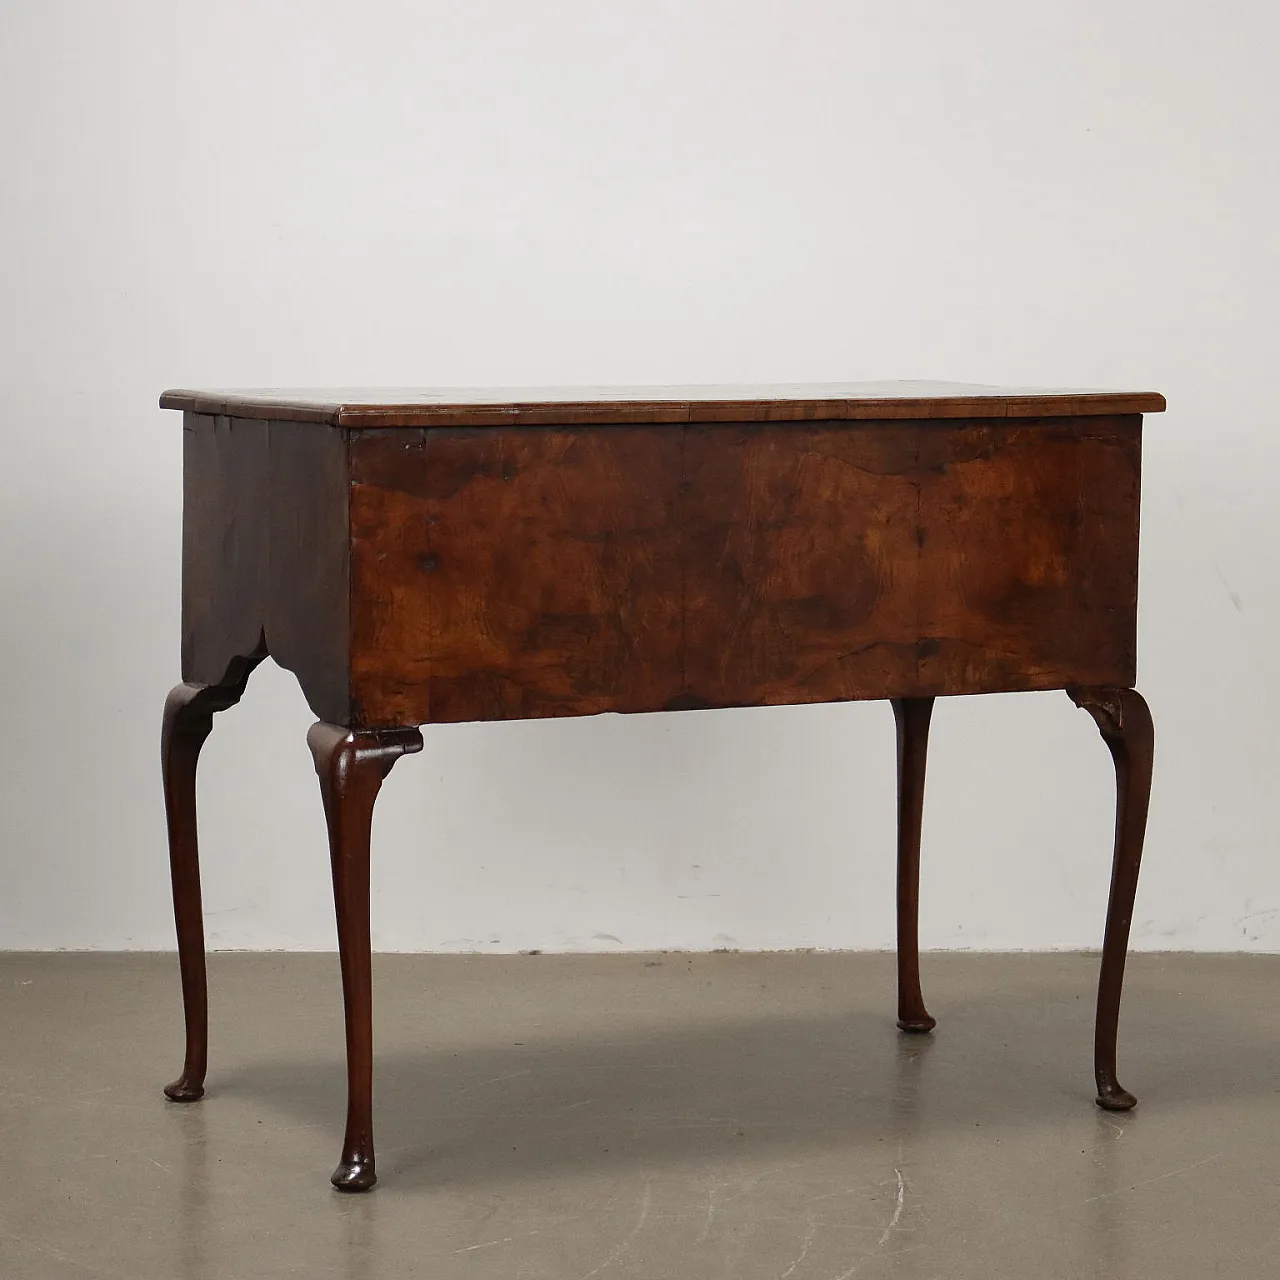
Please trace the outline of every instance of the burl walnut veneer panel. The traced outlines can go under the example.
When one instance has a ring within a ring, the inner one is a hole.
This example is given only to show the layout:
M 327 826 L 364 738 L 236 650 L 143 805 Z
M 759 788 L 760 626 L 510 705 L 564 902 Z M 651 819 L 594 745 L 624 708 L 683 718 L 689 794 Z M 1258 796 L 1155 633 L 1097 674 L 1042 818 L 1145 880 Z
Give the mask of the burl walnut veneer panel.
M 1008 422 L 874 422 L 591 428 L 366 430 L 351 437 L 353 714 L 361 725 L 399 724 L 1063 687 L 1069 679 L 1120 685 L 1133 683 L 1136 601 L 1139 416 Z

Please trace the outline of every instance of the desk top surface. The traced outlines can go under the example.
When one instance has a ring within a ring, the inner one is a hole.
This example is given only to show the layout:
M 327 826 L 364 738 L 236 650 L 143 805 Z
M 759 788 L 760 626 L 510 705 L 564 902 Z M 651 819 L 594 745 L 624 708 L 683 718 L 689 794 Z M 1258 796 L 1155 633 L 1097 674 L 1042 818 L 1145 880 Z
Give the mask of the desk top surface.
M 1012 387 L 932 381 L 737 385 L 475 388 L 356 388 L 166 391 L 160 398 L 161 407 L 215 415 L 312 422 L 351 428 L 465 426 L 791 421 L 870 419 L 1038 418 L 1161 412 L 1165 399 L 1156 392 Z

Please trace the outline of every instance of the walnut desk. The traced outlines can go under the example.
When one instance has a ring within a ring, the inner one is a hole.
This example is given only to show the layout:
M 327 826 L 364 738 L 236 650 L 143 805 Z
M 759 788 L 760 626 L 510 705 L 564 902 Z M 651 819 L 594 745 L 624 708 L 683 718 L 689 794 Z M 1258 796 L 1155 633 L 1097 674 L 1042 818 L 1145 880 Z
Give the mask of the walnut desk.
M 1100 1106 L 1126 1110 L 1136 1100 L 1116 1082 L 1116 1035 L 1122 980 L 1148 804 L 1153 745 L 1150 712 L 1134 687 L 1141 415 L 1165 408 L 1157 393 L 1076 392 L 926 383 L 791 386 L 502 390 L 166 392 L 160 405 L 184 412 L 182 679 L 166 702 L 161 749 L 187 1037 L 184 1072 L 165 1092 L 177 1102 L 202 1096 L 207 1054 L 206 980 L 195 818 L 195 764 L 215 713 L 239 701 L 253 668 L 268 655 L 295 674 L 318 721 L 308 735 L 327 817 L 346 1017 L 349 1105 L 335 1187 L 360 1191 L 374 1185 L 369 851 L 372 808 L 383 779 L 400 756 L 422 749 L 421 724 L 888 698 L 897 719 L 899 1027 L 914 1033 L 933 1029 L 920 992 L 917 938 L 918 869 L 927 733 L 935 696 L 1062 688 L 1093 716 L 1114 758 L 1118 784 L 1116 840 L 1097 1007 L 1094 1068 Z

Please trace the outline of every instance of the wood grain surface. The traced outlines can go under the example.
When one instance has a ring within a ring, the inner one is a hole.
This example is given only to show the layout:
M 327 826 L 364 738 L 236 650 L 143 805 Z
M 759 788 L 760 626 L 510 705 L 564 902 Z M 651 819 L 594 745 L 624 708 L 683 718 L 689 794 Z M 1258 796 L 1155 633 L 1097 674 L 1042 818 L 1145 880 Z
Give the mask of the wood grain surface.
M 235 682 L 237 672 L 268 654 L 295 674 L 312 709 L 322 718 L 344 723 L 349 714 L 350 578 L 347 445 L 340 432 L 317 433 L 302 424 L 187 414 L 184 423 L 182 674 L 186 683 L 216 687 Z
M 1159 412 L 1166 406 L 1159 393 L 1014 387 L 929 381 L 633 387 L 420 388 L 400 389 L 356 388 L 166 391 L 159 400 L 162 407 L 206 414 L 326 424 L 354 428 L 461 426 L 656 424 L 667 423 L 963 418 L 1013 418 Z
M 771 704 L 1132 683 L 1137 584 L 1138 416 L 1025 423 L 751 424 L 665 428 L 393 431 L 352 436 L 353 710 L 360 723 L 371 725 Z
M 645 425 L 315 431 L 305 424 L 188 414 L 183 681 L 218 687 L 267 652 L 296 674 L 311 706 L 325 722 L 361 729 L 461 721 L 1133 684 L 1136 610 L 1140 417 Z

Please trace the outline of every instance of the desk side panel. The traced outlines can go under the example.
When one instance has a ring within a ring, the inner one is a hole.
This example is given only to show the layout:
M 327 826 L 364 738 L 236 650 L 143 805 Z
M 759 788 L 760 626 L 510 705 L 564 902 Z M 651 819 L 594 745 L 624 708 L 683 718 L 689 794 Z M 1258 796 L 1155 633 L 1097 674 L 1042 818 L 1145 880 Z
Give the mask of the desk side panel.
M 246 662 L 255 662 L 267 653 L 296 675 L 309 705 L 321 719 L 345 724 L 349 714 L 349 596 L 346 444 L 343 431 L 292 422 L 274 422 L 187 413 L 184 417 L 184 473 L 182 679 L 198 684 L 219 684 Z

